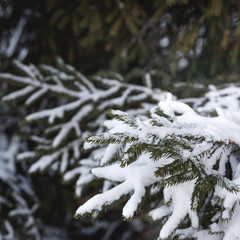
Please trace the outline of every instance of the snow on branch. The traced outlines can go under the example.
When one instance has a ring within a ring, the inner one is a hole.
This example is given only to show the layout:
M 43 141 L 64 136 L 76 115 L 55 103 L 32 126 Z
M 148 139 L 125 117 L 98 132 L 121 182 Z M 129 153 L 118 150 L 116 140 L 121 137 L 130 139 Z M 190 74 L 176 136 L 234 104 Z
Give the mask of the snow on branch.
M 44 65 L 37 67 L 31 64 L 25 65 L 17 61 L 14 62 L 17 69 L 23 75 L 16 75 L 5 73 L 0 73 L 0 80 L 15 86 L 21 86 L 17 90 L 9 93 L 3 97 L 2 101 L 15 101 L 19 99 L 25 99 L 25 105 L 29 110 L 28 114 L 25 118 L 28 124 L 32 123 L 47 126 L 42 128 L 38 127 L 41 131 L 37 137 L 41 137 L 45 141 L 41 142 L 36 142 L 36 148 L 29 154 L 21 153 L 18 158 L 22 161 L 29 159 L 29 155 L 34 162 L 30 168 L 30 172 L 47 170 L 49 167 L 64 173 L 70 168 L 72 172 L 76 166 L 77 169 L 81 168 L 80 153 L 80 149 L 86 136 L 90 133 L 101 132 L 103 123 L 106 119 L 106 113 L 109 108 L 119 108 L 130 111 L 135 114 L 142 112 L 145 116 L 147 103 L 151 104 L 156 103 L 162 99 L 163 93 L 159 90 L 125 83 L 122 81 L 105 77 L 95 76 L 89 79 L 71 66 L 58 59 L 55 67 Z M 34 112 L 30 111 L 34 103 Z M 79 154 L 76 153 L 78 147 Z M 80 170 L 78 173 L 85 172 Z M 74 141 L 76 143 L 73 148 Z M 82 166 L 84 170 L 86 166 Z
M 65 181 L 76 180 L 76 195 L 80 196 L 84 187 L 101 178 L 100 192 L 77 209 L 76 216 L 82 216 L 101 211 L 119 201 L 126 201 L 122 213 L 125 219 L 132 219 L 143 205 L 152 220 L 161 222 L 162 227 L 159 234 L 159 239 L 187 239 L 191 238 L 211 240 L 216 239 L 240 239 L 238 224 L 240 209 L 239 205 L 240 199 L 239 187 L 240 181 L 240 106 L 239 101 L 240 89 L 234 85 L 221 90 L 211 86 L 205 97 L 175 101 L 171 94 L 167 94 L 158 89 L 153 89 L 126 83 L 118 77 L 115 79 L 98 76 L 87 78 L 71 66 L 58 59 L 55 67 L 44 65 L 39 67 L 14 62 L 21 75 L 1 73 L 0 80 L 18 87 L 16 91 L 10 92 L 3 97 L 3 101 L 25 100 L 25 106 L 28 111 L 25 123 L 38 127 L 31 131 L 35 148 L 17 155 L 18 161 L 31 161 L 30 172 L 51 170 L 60 171 Z M 12 216 L 34 212 L 35 206 L 26 210 L 12 210 Z M 11 233 L 11 223 L 8 219 L 4 224 L 5 230 Z M 0 175 L 0 180 L 4 180 L 3 176 L 14 181 L 14 175 Z M 2 196 L 0 202 L 6 204 L 6 199 Z M 114 119 L 108 120 L 107 111 L 110 107 L 109 116 Z M 82 154 L 82 146 L 86 152 Z
M 9 140 L 7 136 L 3 132 L 0 136 L 0 183 L 1 187 L 0 192 L 0 213 L 1 217 L 0 232 L 0 239 L 18 239 L 18 236 L 25 236 L 32 239 L 40 240 L 40 235 L 39 231 L 34 214 L 38 207 L 37 200 L 32 189 L 30 179 L 24 176 L 18 172 L 15 160 L 16 155 L 19 149 L 20 139 L 18 136 L 14 136 Z M 35 204 L 29 204 L 29 199 Z
M 144 203 L 144 197 L 149 194 L 149 190 L 159 186 L 158 194 L 163 193 L 163 199 L 159 198 L 153 202 L 148 202 L 149 215 L 154 221 L 159 220 L 163 223 L 158 239 L 169 239 L 177 234 L 184 236 L 183 232 L 177 230 L 181 223 L 185 222 L 188 229 L 192 229 L 191 233 L 187 229 L 185 236 L 190 237 L 203 236 L 204 233 L 207 239 L 212 239 L 210 232 L 219 234 L 227 239 L 237 239 L 240 235 L 236 227 L 238 219 L 237 214 L 239 210 L 239 177 L 240 127 L 239 123 L 225 115 L 223 110 L 218 110 L 219 115 L 214 117 L 200 115 L 185 103 L 173 100 L 169 94 L 166 99 L 150 110 L 150 117 L 142 120 L 125 112 L 113 110 L 109 112 L 114 119 L 104 123 L 109 128 L 106 132 L 93 136 L 88 137 L 84 145 L 85 149 L 100 147 L 92 152 L 92 158 L 97 158 L 99 150 L 104 151 L 99 160 L 102 166 L 92 168 L 91 172 L 97 177 L 112 182 L 110 188 L 93 197 L 77 209 L 76 216 L 81 216 L 102 210 L 125 196 L 129 198 L 123 209 L 123 216 L 128 219 L 133 217 L 140 205 Z M 215 211 L 217 222 L 209 218 L 207 225 L 201 216 L 209 214 L 206 210 L 207 205 L 218 206 Z M 233 232 L 231 236 L 228 226 Z M 222 224 L 223 219 L 228 221 Z M 217 202 L 212 200 L 219 198 Z M 157 193 L 153 190 L 152 195 Z

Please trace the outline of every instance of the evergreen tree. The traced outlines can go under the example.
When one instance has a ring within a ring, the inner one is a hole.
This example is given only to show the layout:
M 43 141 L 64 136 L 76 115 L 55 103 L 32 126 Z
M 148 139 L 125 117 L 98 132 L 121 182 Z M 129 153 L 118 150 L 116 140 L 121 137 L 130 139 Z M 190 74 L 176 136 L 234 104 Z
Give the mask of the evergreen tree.
M 157 89 L 151 89 L 151 74 L 143 75 L 148 87 L 126 83 L 120 75 L 112 73 L 99 75 L 87 78 L 71 66 L 58 59 L 56 67 L 45 65 L 37 67 L 33 65 L 25 65 L 15 60 L 15 65 L 18 70 L 18 74 L 0 73 L 0 80 L 14 87 L 8 88 L 10 92 L 2 98 L 4 102 L 15 101 L 21 106 L 25 103 L 26 115 L 26 123 L 30 128 L 28 132 L 32 134 L 31 138 L 36 144 L 30 145 L 25 142 L 29 149 L 17 155 L 17 159 L 22 162 L 30 161 L 29 173 L 40 171 L 60 172 L 66 181 L 76 179 L 76 195 L 83 197 L 83 190 L 95 182 L 99 182 L 97 191 L 103 192 L 96 195 L 76 210 L 76 217 L 99 212 L 119 201 L 127 201 L 123 209 L 124 219 L 131 220 L 137 212 L 147 213 L 151 220 L 160 222 L 161 227 L 159 239 L 203 239 L 238 239 L 240 235 L 237 225 L 239 218 L 239 155 L 240 111 L 239 106 L 240 88 L 235 86 L 230 86 L 220 89 L 210 85 L 210 91 L 200 98 L 189 98 L 178 101 L 170 94 Z M 7 209 L 2 221 L 9 222 L 11 210 Z M 113 120 L 109 120 L 106 113 L 109 108 L 121 109 L 108 111 Z M 90 134 L 84 146 L 85 152 L 81 150 L 85 137 Z M 4 227 L 8 228 L 7 222 Z
M 133 114 L 144 114 L 151 104 L 158 102 L 162 98 L 163 94 L 161 90 L 125 83 L 120 75 L 109 73 L 113 76 L 106 77 L 99 75 L 90 80 L 88 79 L 71 66 L 66 64 L 60 59 L 58 59 L 56 68 L 46 65 L 41 65 L 39 69 L 32 65 L 27 66 L 15 60 L 15 65 L 22 76 L 4 73 L 0 75 L 0 79 L 5 82 L 17 84 L 23 87 L 22 88 L 12 92 L 2 98 L 4 102 L 26 99 L 23 103 L 29 109 L 29 113 L 26 117 L 26 121 L 32 128 L 32 134 L 31 139 L 36 147 L 30 151 L 25 151 L 17 156 L 19 161 L 25 161 L 28 159 L 35 160 L 28 171 L 31 173 L 38 171 L 51 170 L 53 172 L 60 172 L 65 180 L 69 180 L 79 175 L 83 177 L 84 181 L 93 177 L 89 172 L 89 168 L 92 167 L 92 162 L 88 167 L 82 159 L 84 156 L 80 150 L 86 136 L 90 133 L 103 132 L 102 124 L 106 119 L 106 110 L 112 107 L 124 109 Z M 76 187 L 76 194 L 80 195 L 81 191 L 81 187 Z M 148 84 L 151 85 L 150 75 L 146 75 Z M 81 185 L 80 178 L 77 185 Z M 39 134 L 34 136 L 34 131 Z

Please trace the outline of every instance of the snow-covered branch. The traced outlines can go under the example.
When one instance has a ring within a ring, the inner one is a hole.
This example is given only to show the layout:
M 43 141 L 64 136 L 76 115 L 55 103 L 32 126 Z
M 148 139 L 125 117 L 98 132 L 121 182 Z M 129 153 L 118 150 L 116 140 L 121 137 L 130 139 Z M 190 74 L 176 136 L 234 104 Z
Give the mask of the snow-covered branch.
M 15 159 L 19 146 L 20 142 L 20 138 L 14 135 L 9 142 L 8 137 L 4 134 L 0 134 L 0 183 L 1 187 L 0 192 L 0 214 L 1 218 L 0 223 L 0 239 L 6 240 L 9 239 L 17 239 L 21 236 L 26 236 L 26 238 L 32 238 L 30 239 L 40 240 L 40 235 L 39 231 L 34 214 L 38 206 L 34 193 L 32 189 L 30 179 L 24 176 L 17 171 Z M 34 205 L 29 203 L 30 198 Z
M 76 196 L 81 196 L 84 188 L 100 179 L 100 188 L 98 193 L 77 209 L 76 216 L 85 216 L 102 210 L 125 199 L 125 203 L 122 213 L 125 219 L 132 219 L 142 206 L 152 220 L 161 222 L 160 239 L 185 239 L 194 238 L 200 240 L 239 239 L 240 235 L 237 225 L 239 221 L 240 147 L 240 87 L 231 86 L 221 89 L 211 86 L 210 91 L 200 98 L 177 100 L 169 93 L 165 93 L 160 90 L 126 83 L 117 74 L 115 79 L 98 76 L 87 78 L 71 66 L 66 64 L 59 59 L 56 67 L 44 65 L 38 67 L 15 62 L 16 67 L 23 74 L 19 75 L 0 73 L 0 80 L 21 87 L 3 97 L 4 102 L 19 100 L 24 101 L 27 112 L 26 123 L 33 127 L 31 137 L 35 147 L 19 154 L 17 158 L 19 162 L 30 160 L 29 173 L 48 170 L 59 171 L 65 181 L 76 180 Z M 13 209 L 11 216 L 34 213 L 35 205 L 30 208 Z M 12 235 L 11 222 L 7 219 L 2 226 Z M 14 181 L 14 176 L 5 171 L 0 177 L 6 177 Z M 1 195 L 0 202 L 6 204 L 6 198 Z M 114 119 L 108 120 L 107 111 L 110 107 L 109 116 Z M 148 85 L 152 86 L 149 82 L 151 76 L 147 75 Z M 85 151 L 80 150 L 83 146 Z
M 145 115 L 148 104 L 154 104 L 161 100 L 164 94 L 158 89 L 150 89 L 146 87 L 125 83 L 121 80 L 97 76 L 93 76 L 90 80 L 71 66 L 66 64 L 59 58 L 56 67 L 46 65 L 42 65 L 38 68 L 31 64 L 27 66 L 15 60 L 15 66 L 22 75 L 16 75 L 5 73 L 0 73 L 0 80 L 21 87 L 1 98 L 4 101 L 15 101 L 19 99 L 25 99 L 25 104 L 30 110 L 26 118 L 27 123 L 33 123 L 37 124 L 42 123 L 47 127 L 43 128 L 39 135 L 31 138 L 36 139 L 41 139 L 44 141 L 36 142 L 36 148 L 27 153 L 21 153 L 17 158 L 21 160 L 26 160 L 30 158 L 35 161 L 30 168 L 30 172 L 41 171 L 51 168 L 55 171 L 59 170 L 63 175 L 68 169 L 72 172 L 79 173 L 85 172 L 86 164 L 83 165 L 83 170 L 75 171 L 74 168 L 81 169 L 80 153 L 80 149 L 87 134 L 101 132 L 103 123 L 106 119 L 106 113 L 109 108 L 119 108 L 126 110 L 134 115 L 139 114 Z M 31 106 L 34 106 L 34 112 L 31 112 Z M 51 106 L 46 99 L 49 99 Z M 68 176 L 64 179 L 70 179 Z M 79 193 L 81 190 L 75 190 Z
M 101 166 L 92 168 L 91 172 L 97 177 L 112 182 L 108 189 L 93 197 L 77 209 L 76 215 L 80 216 L 101 210 L 119 200 L 124 196 L 130 196 L 123 209 L 123 216 L 131 219 L 139 208 L 140 204 L 144 204 L 144 196 L 159 194 L 157 200 L 147 202 L 149 215 L 154 221 L 161 221 L 163 225 L 159 235 L 159 239 L 171 239 L 178 235 L 184 237 L 180 239 L 192 237 L 200 239 L 204 235 L 206 239 L 212 239 L 212 233 L 215 239 L 237 239 L 240 235 L 236 227 L 238 219 L 239 205 L 240 200 L 239 195 L 239 169 L 240 135 L 240 124 L 233 118 L 226 116 L 225 111 L 218 109 L 218 116 L 213 117 L 200 115 L 185 103 L 173 100 L 169 94 L 166 99 L 150 110 L 150 117 L 142 120 L 125 112 L 111 110 L 110 115 L 116 119 L 106 121 L 107 131 L 98 135 L 89 137 L 84 145 L 86 149 L 94 148 L 104 145 L 100 149 L 93 151 L 92 156 L 97 158 L 98 152 L 103 149 L 100 159 Z M 215 211 L 209 212 L 206 206 L 218 206 Z M 215 214 L 213 219 L 209 218 L 207 222 L 203 219 L 208 215 Z M 179 227 L 183 222 L 186 226 L 186 233 Z M 200 106 L 199 111 L 204 107 Z M 219 201 L 213 200 L 218 198 Z M 231 229 L 232 233 L 227 229 Z

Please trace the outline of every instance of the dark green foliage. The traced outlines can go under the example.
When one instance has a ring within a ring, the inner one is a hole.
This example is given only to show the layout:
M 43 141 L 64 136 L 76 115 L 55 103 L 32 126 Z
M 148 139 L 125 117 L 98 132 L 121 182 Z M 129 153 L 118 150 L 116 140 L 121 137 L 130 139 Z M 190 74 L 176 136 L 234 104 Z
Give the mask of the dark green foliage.
M 1 18 L 1 43 L 10 45 L 11 32 L 16 28 L 22 17 L 25 22 L 24 27 L 14 52 L 11 56 L 4 52 L 8 47 L 2 49 L 2 67 L 6 67 L 10 57 L 20 58 L 21 49 L 25 48 L 29 50 L 26 60 L 36 62 L 53 63 L 55 57 L 60 55 L 64 59 L 78 67 L 83 72 L 90 73 L 105 69 L 111 69 L 127 75 L 126 79 L 136 82 L 140 81 L 138 73 L 144 71 L 149 72 L 154 68 L 157 79 L 153 84 L 169 85 L 169 81 L 180 80 L 189 81 L 193 79 L 200 80 L 207 79 L 224 82 L 236 80 L 239 73 L 238 69 L 239 61 L 239 39 L 240 35 L 239 14 L 239 1 L 184 1 L 180 0 L 172 1 L 141 1 L 137 0 L 121 1 L 114 1 L 104 0 L 100 2 L 84 0 L 80 1 L 76 0 L 70 2 L 51 0 L 46 0 L 36 3 L 26 0 L 21 1 L 21 5 L 17 0 L 7 0 L 0 3 L 3 10 Z M 163 43 L 159 44 L 163 39 Z

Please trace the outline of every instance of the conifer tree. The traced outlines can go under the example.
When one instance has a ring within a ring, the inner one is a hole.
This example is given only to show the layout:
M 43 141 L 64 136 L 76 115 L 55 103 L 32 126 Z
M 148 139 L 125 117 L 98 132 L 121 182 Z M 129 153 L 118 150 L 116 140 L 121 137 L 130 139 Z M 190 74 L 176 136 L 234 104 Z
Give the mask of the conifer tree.
M 6 102 L 14 101 L 21 105 L 25 104 L 26 114 L 25 123 L 29 126 L 32 140 L 36 144 L 29 146 L 28 150 L 18 154 L 17 159 L 23 162 L 30 161 L 29 173 L 35 173 L 39 171 L 60 172 L 66 181 L 76 179 L 76 195 L 82 196 L 82 189 L 99 180 L 98 191 L 103 193 L 95 195 L 76 210 L 76 217 L 95 214 L 120 201 L 126 202 L 123 211 L 124 219 L 131 220 L 137 212 L 146 213 L 151 220 L 159 222 L 161 227 L 159 239 L 222 239 L 227 240 L 240 238 L 240 234 L 237 225 L 239 218 L 239 202 L 240 112 L 239 104 L 240 88 L 233 85 L 220 90 L 212 85 L 204 97 L 177 100 L 170 94 L 151 87 L 151 74 L 144 75 L 148 87 L 126 83 L 120 75 L 112 73 L 107 76 L 103 74 L 87 78 L 71 66 L 58 59 L 55 67 L 44 65 L 37 67 L 31 64 L 27 66 L 15 60 L 18 74 L 0 73 L 0 80 L 9 85 L 9 92 L 1 99 Z M 2 220 L 9 223 L 9 213 Z M 112 109 L 107 117 L 107 109 Z M 80 150 L 84 143 L 84 151 Z
M 0 80 L 11 85 L 20 85 L 21 88 L 11 92 L 1 99 L 6 102 L 21 100 L 28 110 L 28 114 L 25 119 L 29 126 L 37 127 L 38 135 L 32 135 L 31 139 L 35 144 L 36 147 L 30 151 L 25 151 L 17 156 L 18 160 L 21 161 L 29 159 L 34 160 L 29 170 L 30 173 L 49 170 L 56 172 L 60 172 L 67 181 L 79 175 L 84 177 L 85 181 L 94 177 L 88 172 L 93 163 L 87 166 L 82 156 L 81 147 L 87 134 L 99 132 L 103 131 L 102 124 L 106 119 L 106 110 L 113 107 L 128 111 L 135 115 L 145 113 L 151 104 L 158 102 L 162 98 L 163 94 L 161 90 L 125 83 L 123 78 L 119 75 L 111 73 L 112 76 L 106 77 L 99 75 L 90 80 L 83 75 L 71 66 L 66 64 L 59 58 L 56 67 L 46 65 L 42 65 L 38 68 L 31 64 L 27 66 L 15 60 L 15 66 L 21 75 L 16 75 L 5 73 L 0 74 Z M 150 75 L 146 75 L 149 87 L 151 84 Z M 75 189 L 78 196 L 81 192 L 81 187 Z M 79 179 L 78 186 L 82 180 Z

